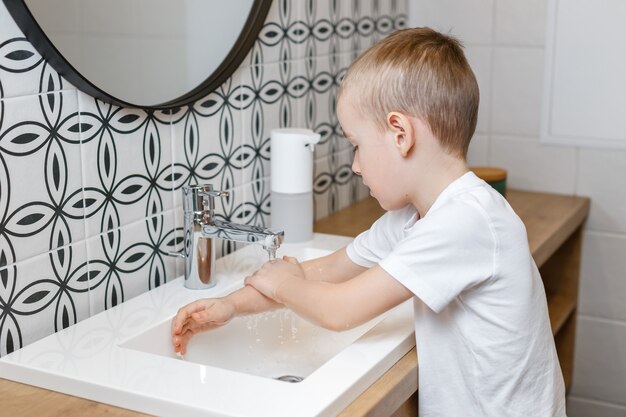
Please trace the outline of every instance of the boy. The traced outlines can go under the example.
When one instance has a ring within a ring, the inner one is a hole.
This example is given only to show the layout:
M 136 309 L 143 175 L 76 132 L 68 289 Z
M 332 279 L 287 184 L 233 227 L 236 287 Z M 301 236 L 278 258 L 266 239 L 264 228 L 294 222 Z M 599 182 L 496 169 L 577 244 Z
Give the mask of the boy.
M 549 323 L 546 300 L 541 278 L 529 251 L 525 227 L 503 197 L 468 170 L 465 158 L 476 123 L 479 96 L 476 81 L 457 40 L 424 27 L 398 31 L 370 48 L 350 66 L 338 94 L 337 114 L 346 138 L 354 147 L 353 169 L 387 213 L 348 246 L 328 256 L 301 264 L 289 257 L 267 264 L 247 279 L 245 288 L 221 299 L 200 300 L 182 308 L 172 324 L 174 350 L 183 353 L 192 334 L 225 323 L 234 316 L 287 306 L 303 317 L 329 329 L 342 330 L 363 323 L 410 298 L 414 300 L 417 349 L 419 353 L 419 416 L 534 417 L 565 416 L 564 386 Z

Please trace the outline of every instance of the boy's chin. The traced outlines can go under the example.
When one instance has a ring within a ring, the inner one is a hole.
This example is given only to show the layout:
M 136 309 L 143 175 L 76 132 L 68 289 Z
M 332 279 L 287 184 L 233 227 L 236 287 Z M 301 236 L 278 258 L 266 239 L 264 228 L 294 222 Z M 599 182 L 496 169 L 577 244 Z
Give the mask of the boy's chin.
M 370 192 L 370 196 L 374 198 L 378 203 L 383 210 L 388 211 L 393 210 L 393 205 L 391 204 L 387 201 L 378 197 L 372 193 L 371 189 Z
M 376 197 L 374 194 L 372 194 L 370 190 L 370 195 L 377 200 L 378 203 L 383 210 L 388 211 L 400 210 L 407 206 L 409 203 L 405 201 L 391 201 Z

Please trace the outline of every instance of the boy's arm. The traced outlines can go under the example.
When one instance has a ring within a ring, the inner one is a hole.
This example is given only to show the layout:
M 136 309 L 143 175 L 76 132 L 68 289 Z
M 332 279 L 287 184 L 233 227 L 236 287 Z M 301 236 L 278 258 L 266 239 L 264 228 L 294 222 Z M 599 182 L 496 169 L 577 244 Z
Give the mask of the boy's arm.
M 302 269 L 307 280 L 333 282 L 344 282 L 364 272 L 367 268 L 358 265 L 351 261 L 346 252 L 346 246 L 328 255 L 307 261 L 301 263 Z
M 352 279 L 341 282 L 328 282 L 306 279 L 301 265 L 293 258 L 286 257 L 271 263 L 266 263 L 261 269 L 251 276 L 246 278 L 246 284 L 253 286 L 266 296 L 288 307 L 303 317 L 323 327 L 333 330 L 346 330 L 364 323 L 412 297 L 413 293 L 401 284 L 378 265 L 364 271 Z
M 200 299 L 181 307 L 173 318 L 171 326 L 172 343 L 174 351 L 184 355 L 189 341 L 194 334 L 215 328 L 224 325 L 237 316 L 258 313 L 282 307 L 282 305 L 266 297 L 251 286 L 246 286 L 224 297 Z
M 201 299 L 181 307 L 172 321 L 171 329 L 173 346 L 175 351 L 185 355 L 187 343 L 194 334 L 224 325 L 236 316 L 248 315 L 273 310 L 284 306 L 283 305 L 267 297 L 251 286 L 246 286 L 224 297 Z M 306 272 L 306 278 L 315 281 L 332 281 L 337 282 L 344 281 L 356 275 L 366 269 L 351 262 L 345 253 L 344 248 L 326 256 L 302 263 L 303 268 Z

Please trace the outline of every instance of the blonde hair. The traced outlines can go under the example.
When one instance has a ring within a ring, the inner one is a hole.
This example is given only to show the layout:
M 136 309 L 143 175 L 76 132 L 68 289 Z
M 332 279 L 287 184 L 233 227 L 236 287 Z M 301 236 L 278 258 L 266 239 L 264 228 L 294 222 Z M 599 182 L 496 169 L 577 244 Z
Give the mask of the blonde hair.
M 474 75 L 464 55 L 460 41 L 451 36 L 445 35 L 428 28 L 413 28 L 397 31 L 375 44 L 356 59 L 350 66 L 341 84 L 338 99 L 350 91 L 351 104 L 363 115 L 372 115 L 382 131 L 386 128 L 386 116 L 389 112 L 396 111 L 420 118 L 425 121 L 446 150 L 464 158 L 476 126 L 479 98 L 478 86 Z

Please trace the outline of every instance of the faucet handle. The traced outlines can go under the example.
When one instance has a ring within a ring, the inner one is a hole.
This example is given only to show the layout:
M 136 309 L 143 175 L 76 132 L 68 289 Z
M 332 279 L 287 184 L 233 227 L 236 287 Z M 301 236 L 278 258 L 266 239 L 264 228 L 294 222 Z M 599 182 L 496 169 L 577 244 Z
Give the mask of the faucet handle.
M 203 185 L 195 185 L 183 186 L 183 207 L 185 212 L 193 212 L 199 214 L 203 212 L 211 212 L 212 217 L 212 212 L 215 206 L 214 201 L 214 197 L 224 197 L 229 195 L 228 191 L 214 190 L 212 184 L 207 184 Z
M 199 193 L 197 194 L 209 197 L 225 197 L 229 196 L 229 192 L 228 191 L 214 190 L 208 190 L 204 191 L 197 192 Z
M 205 211 L 211 211 L 211 216 L 215 206 L 214 198 L 219 197 L 225 197 L 229 196 L 229 192 L 225 191 L 208 189 L 208 190 L 198 192 L 198 196 L 204 197 L 202 202 Z

